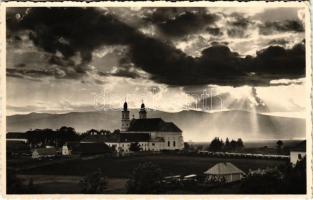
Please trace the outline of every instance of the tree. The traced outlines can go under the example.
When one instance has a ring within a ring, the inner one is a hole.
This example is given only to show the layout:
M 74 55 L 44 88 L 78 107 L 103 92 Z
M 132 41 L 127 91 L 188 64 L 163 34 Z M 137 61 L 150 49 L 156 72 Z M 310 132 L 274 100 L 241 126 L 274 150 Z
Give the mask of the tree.
M 283 184 L 284 182 L 283 189 L 284 187 L 286 193 L 293 194 L 305 194 L 306 192 L 306 159 L 304 156 L 304 158 L 300 160 L 296 163 L 295 167 L 292 167 L 291 165 L 285 170 L 284 174 Z
M 129 149 L 131 151 L 136 152 L 141 151 L 141 148 L 138 142 L 133 142 L 135 143 L 131 143 Z
M 242 182 L 239 191 L 241 192 L 239 193 L 250 194 L 278 194 L 282 193 L 282 186 L 281 175 L 280 171 L 276 170 L 265 174 L 248 175 Z
M 221 140 L 217 137 L 213 139 L 210 144 L 209 149 L 211 151 L 221 151 L 224 145 L 223 141 Z
M 280 140 L 278 140 L 276 144 L 277 144 L 277 149 L 280 154 L 283 144 L 284 143 Z
M 102 170 L 101 169 L 97 169 L 96 171 L 89 174 L 83 178 L 80 182 L 80 184 L 82 188 L 82 193 L 89 194 L 103 194 L 107 186 L 107 179 L 103 174 Z
M 136 194 L 155 194 L 160 193 L 161 189 L 162 171 L 159 167 L 155 165 L 150 162 L 146 162 L 140 164 L 133 170 L 130 178 L 127 183 L 127 193 Z
M 238 138 L 237 141 L 237 147 L 238 149 L 242 149 L 244 146 L 243 142 L 241 138 Z
M 299 161 L 298 161 L 295 167 L 292 167 L 291 163 L 287 163 L 283 165 L 278 166 L 278 168 L 272 170 L 264 174 L 248 175 L 242 182 L 240 189 L 240 193 L 251 194 L 306 194 L 306 160 L 305 158 Z
M 185 142 L 184 143 L 184 150 L 187 151 L 191 149 L 191 147 L 189 143 Z
M 228 138 L 227 136 L 225 143 L 225 148 L 224 146 L 225 151 L 227 151 L 231 149 L 230 143 Z

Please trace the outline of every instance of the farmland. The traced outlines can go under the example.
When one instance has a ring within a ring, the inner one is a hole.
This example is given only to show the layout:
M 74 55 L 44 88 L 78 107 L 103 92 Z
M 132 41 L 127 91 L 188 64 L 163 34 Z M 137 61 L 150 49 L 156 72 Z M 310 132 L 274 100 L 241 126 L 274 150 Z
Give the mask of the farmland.
M 168 155 L 163 154 L 159 155 L 152 155 L 136 156 L 120 158 L 99 158 L 88 160 L 83 160 L 79 159 L 75 160 L 70 160 L 65 162 L 42 166 L 39 167 L 21 171 L 24 174 L 34 174 L 57 175 L 62 175 L 83 176 L 99 168 L 101 168 L 108 177 L 117 178 L 128 178 L 131 172 L 139 163 L 146 162 L 151 162 L 159 166 L 163 171 L 164 175 L 175 175 L 177 174 L 184 175 L 193 173 L 200 174 L 219 162 L 231 162 L 244 171 L 247 172 L 251 169 L 263 168 L 277 166 L 284 163 L 286 161 L 256 159 L 216 158 L 197 156 L 173 155 Z
M 246 173 L 250 169 L 254 169 L 278 166 L 285 163 L 287 161 L 277 160 L 254 159 L 242 158 L 214 158 L 206 156 L 202 156 L 196 155 L 192 156 L 182 155 L 177 155 L 159 154 L 157 155 L 141 155 L 118 158 L 114 157 L 99 157 L 91 159 L 84 159 L 80 158 L 69 160 L 60 160 L 60 162 L 55 162 L 56 160 L 47 160 L 43 161 L 27 160 L 16 165 L 14 162 L 8 162 L 8 167 L 11 169 L 19 169 L 18 176 L 23 179 L 26 184 L 28 180 L 32 179 L 40 192 L 38 193 L 48 193 L 52 194 L 57 193 L 69 194 L 80 193 L 80 189 L 79 182 L 83 177 L 100 168 L 108 178 L 108 187 L 105 193 L 117 194 L 126 192 L 126 183 L 131 174 L 132 170 L 140 163 L 147 162 L 151 162 L 159 166 L 162 170 L 164 176 L 175 175 L 201 174 L 208 169 L 217 163 L 222 162 L 231 162 Z M 226 192 L 229 193 L 236 192 L 236 189 L 230 189 Z M 188 191 L 171 191 L 175 193 L 183 193 Z M 220 191 L 210 191 L 216 193 L 220 193 Z M 238 187 L 238 184 L 233 186 Z

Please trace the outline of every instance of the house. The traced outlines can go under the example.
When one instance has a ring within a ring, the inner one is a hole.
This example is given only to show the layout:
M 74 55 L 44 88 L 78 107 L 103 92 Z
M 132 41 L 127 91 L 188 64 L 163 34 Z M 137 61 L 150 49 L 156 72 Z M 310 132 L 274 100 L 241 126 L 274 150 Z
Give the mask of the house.
M 241 180 L 245 175 L 245 173 L 230 162 L 222 162 L 215 165 L 203 173 L 207 175 L 207 179 L 210 181 L 221 182 L 228 183 Z
M 71 155 L 71 150 L 70 150 L 68 145 L 66 144 L 65 143 L 62 147 L 62 154 L 63 156 L 67 156 Z
M 36 148 L 38 149 L 34 149 L 32 153 L 32 158 L 35 159 L 47 158 L 56 157 L 57 155 L 57 149 L 55 148 Z
M 302 159 L 306 156 L 306 142 L 305 140 L 290 148 L 290 162 L 294 167 L 298 161 Z

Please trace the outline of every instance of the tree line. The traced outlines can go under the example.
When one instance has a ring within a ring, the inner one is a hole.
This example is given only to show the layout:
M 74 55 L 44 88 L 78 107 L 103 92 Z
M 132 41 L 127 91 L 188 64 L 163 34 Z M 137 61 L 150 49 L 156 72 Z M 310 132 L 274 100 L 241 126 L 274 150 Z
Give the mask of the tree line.
M 244 146 L 244 144 L 241 138 L 236 139 L 238 140 L 233 140 L 232 138 L 231 142 L 227 137 L 225 141 L 225 142 L 221 139 L 217 137 L 215 137 L 211 142 L 207 150 L 212 151 L 232 151 L 241 150 Z
M 81 134 L 77 132 L 76 131 L 73 127 L 68 127 L 64 126 L 62 127 L 54 130 L 49 128 L 43 129 L 36 129 L 27 131 L 23 134 L 23 138 L 27 139 L 31 147 L 55 146 L 58 147 L 62 146 L 66 143 L 72 141 L 79 141 L 88 135 L 94 134 L 95 135 L 103 135 L 112 134 L 110 131 L 106 130 L 98 130 L 100 131 L 93 129 L 89 130 Z M 118 132 L 118 130 L 117 130 L 112 133 L 114 133 Z M 14 133 L 12 133 L 12 134 L 14 138 Z M 17 136 L 20 137 L 22 136 Z

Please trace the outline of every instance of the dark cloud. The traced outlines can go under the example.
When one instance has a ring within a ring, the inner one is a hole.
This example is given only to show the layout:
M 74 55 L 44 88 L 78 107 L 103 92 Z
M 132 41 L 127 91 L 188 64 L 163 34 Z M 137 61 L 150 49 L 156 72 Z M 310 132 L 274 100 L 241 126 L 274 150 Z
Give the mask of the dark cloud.
M 253 24 L 253 23 L 250 19 L 245 17 L 238 13 L 234 13 L 229 16 L 229 18 L 226 23 L 227 29 L 227 34 L 229 37 L 236 38 L 241 38 L 246 37 L 248 33 L 247 28 L 248 30 L 249 26 Z
M 302 23 L 300 21 L 294 20 L 285 20 L 283 21 L 268 21 L 263 24 L 262 23 L 259 27 L 259 30 L 260 34 L 264 35 L 268 35 L 279 32 L 304 32 L 304 28 Z
M 92 58 L 92 51 L 104 45 L 123 45 L 128 46 L 129 51 L 126 58 L 121 62 L 118 71 L 110 73 L 113 75 L 133 78 L 137 78 L 136 71 L 131 71 L 127 64 L 140 68 L 149 73 L 153 80 L 175 86 L 214 84 L 221 85 L 269 85 L 270 81 L 276 79 L 293 79 L 303 77 L 305 73 L 305 50 L 303 42 L 290 49 L 277 46 L 272 46 L 257 52 L 257 56 L 243 58 L 236 52 L 231 51 L 227 45 L 214 45 L 203 50 L 201 56 L 197 58 L 190 57 L 169 43 L 145 35 L 103 11 L 92 8 L 37 8 L 32 10 L 18 22 L 14 16 L 8 16 L 8 35 L 17 35 L 20 30 L 32 30 L 31 38 L 37 46 L 45 51 L 55 55 L 50 61 L 51 64 L 65 67 L 56 71 L 47 71 L 52 74 L 57 72 L 75 75 L 84 74 L 89 70 L 88 64 Z M 174 11 L 167 9 L 161 12 L 159 8 L 152 14 L 161 13 L 153 21 L 169 23 L 176 27 L 175 32 L 186 32 L 213 21 L 206 12 L 194 11 Z M 80 54 L 81 62 L 77 64 L 72 62 L 72 56 Z M 178 28 L 183 22 L 192 28 Z M 245 23 L 239 23 L 236 27 L 245 27 Z M 106 72 L 101 75 L 108 75 Z M 60 51 L 62 56 L 58 55 Z M 189 17 L 181 17 L 187 15 Z
M 212 35 L 217 36 L 222 36 L 223 34 L 223 33 L 220 28 L 209 27 L 208 26 L 205 30 Z
M 150 22 L 154 24 L 159 28 L 161 32 L 167 35 L 175 37 L 179 37 L 184 36 L 188 34 L 197 32 L 201 30 L 205 27 L 212 24 L 218 20 L 219 16 L 215 14 L 210 13 L 209 14 L 205 8 L 158 8 L 151 12 L 145 16 L 146 21 Z M 213 30 L 214 33 L 219 30 Z M 207 31 L 212 31 L 212 28 Z
M 139 42 L 133 44 L 131 48 L 131 58 L 135 65 L 140 67 L 151 74 L 154 80 L 172 85 L 196 85 L 207 84 L 230 85 L 269 85 L 270 80 L 277 79 L 299 78 L 304 76 L 305 72 L 305 49 L 303 44 L 299 44 L 291 49 L 286 49 L 276 46 L 272 46 L 258 52 L 256 57 L 251 57 L 241 58 L 238 53 L 231 51 L 227 46 L 219 45 L 213 46 L 203 50 L 201 58 L 193 58 L 188 56 L 182 52 L 169 45 L 150 38 L 144 38 Z
M 26 13 L 24 8 L 22 9 L 17 9 L 9 9 L 7 20 L 8 33 L 6 37 L 15 39 L 20 30 L 31 30 L 29 37 L 34 43 L 38 47 L 49 53 L 54 54 L 60 52 L 63 56 L 52 56 L 50 60 L 50 64 L 55 64 L 61 66 L 72 66 L 75 71 L 77 71 L 77 75 L 86 73 L 86 64 L 90 62 L 92 58 L 92 51 L 105 44 L 127 44 L 131 42 L 137 34 L 135 30 L 121 22 L 117 20 L 112 16 L 93 8 L 33 8 Z M 77 54 L 80 54 L 81 62 L 76 64 L 70 59 Z M 17 15 L 22 17 L 16 17 Z
M 249 18 L 247 18 L 238 13 L 234 13 L 229 16 L 231 16 L 231 20 L 228 20 L 227 24 L 235 27 L 239 27 L 246 28 L 251 24 L 252 24 L 252 23 Z

